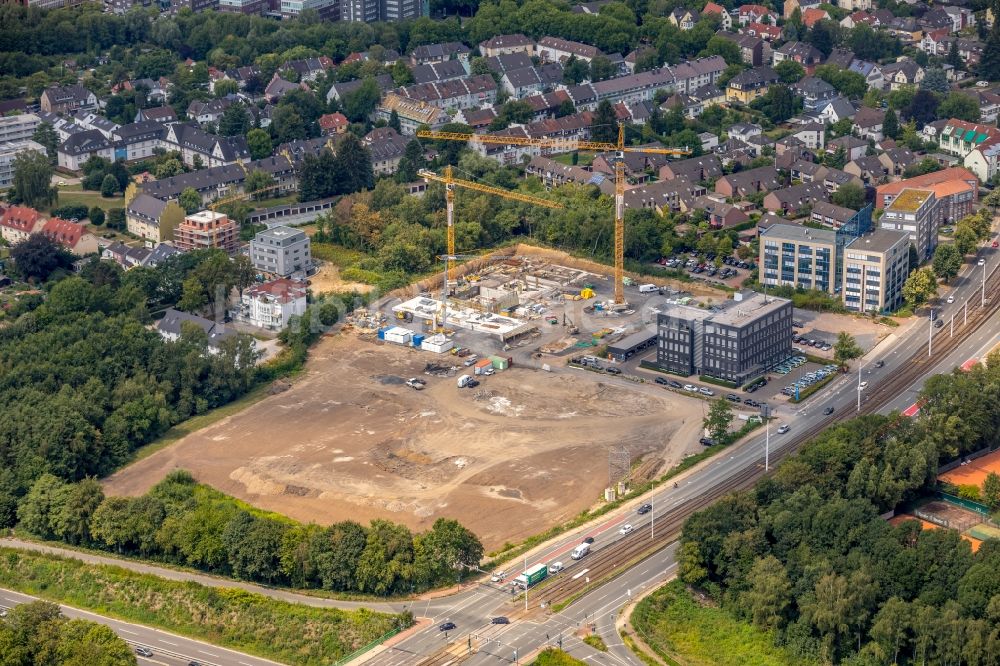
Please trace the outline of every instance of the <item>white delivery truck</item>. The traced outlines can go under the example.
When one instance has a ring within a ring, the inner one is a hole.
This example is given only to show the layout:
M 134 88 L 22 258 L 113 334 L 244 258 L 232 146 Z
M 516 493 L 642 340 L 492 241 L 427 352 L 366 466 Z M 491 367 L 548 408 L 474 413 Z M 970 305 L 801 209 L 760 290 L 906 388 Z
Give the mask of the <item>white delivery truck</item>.
M 473 378 L 469 375 L 461 375 L 457 381 L 457 387 L 462 388 L 466 387 Z
M 649 283 L 647 284 L 643 284 L 639 286 L 639 293 L 648 293 L 657 292 L 659 289 L 655 284 Z
M 590 544 L 586 543 L 580 543 L 572 552 L 570 557 L 574 560 L 578 560 L 582 558 L 588 554 L 590 549 Z

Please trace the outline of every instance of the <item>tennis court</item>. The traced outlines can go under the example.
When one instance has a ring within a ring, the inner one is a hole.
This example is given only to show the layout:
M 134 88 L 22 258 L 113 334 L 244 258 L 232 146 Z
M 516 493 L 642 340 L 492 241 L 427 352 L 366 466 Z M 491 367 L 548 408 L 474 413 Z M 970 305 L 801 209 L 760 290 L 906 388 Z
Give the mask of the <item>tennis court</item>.
M 980 487 L 988 474 L 992 472 L 1000 473 L 1000 449 L 981 457 L 941 475 L 938 479 L 957 485 L 971 484 Z

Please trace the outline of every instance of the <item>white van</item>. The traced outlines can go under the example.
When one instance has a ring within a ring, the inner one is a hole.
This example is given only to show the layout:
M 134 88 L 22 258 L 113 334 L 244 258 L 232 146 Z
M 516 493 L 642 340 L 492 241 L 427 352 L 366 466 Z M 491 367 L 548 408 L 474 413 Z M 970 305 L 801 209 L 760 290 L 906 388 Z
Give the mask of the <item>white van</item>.
M 564 564 L 560 561 L 558 561 L 548 566 L 549 574 L 553 575 L 559 573 L 564 569 Z
M 457 387 L 462 388 L 466 387 L 473 378 L 469 375 L 461 375 L 457 381 Z
M 589 553 L 590 548 L 590 544 L 586 543 L 580 543 L 572 552 L 570 557 L 574 560 L 578 560 L 582 558 Z
M 648 283 L 650 284 L 646 284 L 640 285 L 638 289 L 640 293 L 647 293 L 656 292 L 660 289 L 654 284 Z

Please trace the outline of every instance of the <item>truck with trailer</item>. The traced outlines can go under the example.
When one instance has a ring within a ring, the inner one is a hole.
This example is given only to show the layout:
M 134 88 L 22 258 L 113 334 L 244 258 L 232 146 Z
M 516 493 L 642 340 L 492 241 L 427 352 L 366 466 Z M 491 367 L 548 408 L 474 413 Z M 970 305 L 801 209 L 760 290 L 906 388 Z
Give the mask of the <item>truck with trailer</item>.
M 529 568 L 515 578 L 514 584 L 525 589 L 532 586 L 545 579 L 548 573 L 548 568 L 546 564 L 540 563 Z

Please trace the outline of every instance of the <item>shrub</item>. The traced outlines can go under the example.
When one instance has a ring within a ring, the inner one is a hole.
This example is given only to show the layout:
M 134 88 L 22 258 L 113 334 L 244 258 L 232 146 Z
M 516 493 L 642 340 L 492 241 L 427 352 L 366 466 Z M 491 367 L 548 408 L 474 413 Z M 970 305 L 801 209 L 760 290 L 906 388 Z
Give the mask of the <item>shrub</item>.
M 68 220 L 74 218 L 80 219 L 87 218 L 89 214 L 88 208 L 84 205 L 69 204 L 53 209 L 52 213 L 53 216 Z

